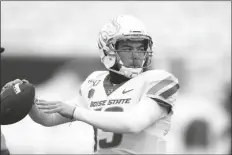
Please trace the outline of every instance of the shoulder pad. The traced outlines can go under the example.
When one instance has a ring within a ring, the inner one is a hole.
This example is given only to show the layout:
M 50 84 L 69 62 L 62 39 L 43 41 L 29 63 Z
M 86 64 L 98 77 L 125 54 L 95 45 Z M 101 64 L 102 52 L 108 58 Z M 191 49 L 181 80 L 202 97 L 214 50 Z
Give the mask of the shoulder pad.
M 89 75 L 82 84 L 79 90 L 79 93 L 82 97 L 83 90 L 84 88 L 88 88 L 90 86 L 95 86 L 99 83 L 102 76 L 103 75 L 108 74 L 108 71 L 95 71 Z
M 158 100 L 166 103 L 172 105 L 176 98 L 176 95 L 179 89 L 179 84 L 178 80 L 175 76 L 168 72 L 163 70 L 150 70 L 152 71 L 147 71 L 146 75 L 146 79 L 150 79 L 146 82 L 148 82 L 149 88 L 146 94 L 147 96 Z
M 95 71 L 93 72 L 87 77 L 85 81 L 89 79 L 95 79 L 101 76 L 102 75 L 106 74 L 107 73 L 109 72 L 107 71 Z
M 164 70 L 150 70 L 145 72 L 144 71 L 144 75 L 145 75 L 147 80 L 152 83 L 155 82 L 168 78 L 168 77 L 174 81 L 176 81 L 178 84 L 178 79 L 172 74 Z

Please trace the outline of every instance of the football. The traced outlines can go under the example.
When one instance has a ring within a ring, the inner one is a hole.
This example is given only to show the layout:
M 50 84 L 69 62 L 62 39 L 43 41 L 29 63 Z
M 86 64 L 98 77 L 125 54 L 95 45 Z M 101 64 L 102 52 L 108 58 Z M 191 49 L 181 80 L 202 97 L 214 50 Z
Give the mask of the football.
M 35 89 L 33 85 L 29 83 L 24 83 L 18 83 L 7 88 L 2 92 L 1 93 L 1 115 L 0 122 L 1 120 L 1 125 L 7 125 L 12 124 L 18 122 L 24 118 L 29 112 L 34 102 L 35 93 Z

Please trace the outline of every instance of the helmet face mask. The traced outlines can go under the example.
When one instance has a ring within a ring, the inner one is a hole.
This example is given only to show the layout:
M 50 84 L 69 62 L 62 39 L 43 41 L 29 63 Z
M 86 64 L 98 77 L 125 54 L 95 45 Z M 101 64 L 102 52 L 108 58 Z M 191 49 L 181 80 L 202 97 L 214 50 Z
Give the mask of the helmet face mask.
M 107 69 L 130 78 L 132 78 L 143 72 L 144 68 L 150 67 L 152 54 L 153 53 L 152 48 L 153 43 L 151 37 L 147 33 L 145 27 L 142 22 L 135 18 L 131 16 L 119 16 L 105 25 L 99 34 L 98 43 L 101 55 L 101 60 Z
M 117 58 L 118 61 L 117 62 L 125 67 L 130 68 L 142 68 L 147 66 L 144 66 L 146 60 L 150 53 L 146 49 L 145 41 L 138 41 L 128 40 L 124 40 L 122 41 L 118 41 L 115 46 L 116 50 L 114 51 L 118 57 Z

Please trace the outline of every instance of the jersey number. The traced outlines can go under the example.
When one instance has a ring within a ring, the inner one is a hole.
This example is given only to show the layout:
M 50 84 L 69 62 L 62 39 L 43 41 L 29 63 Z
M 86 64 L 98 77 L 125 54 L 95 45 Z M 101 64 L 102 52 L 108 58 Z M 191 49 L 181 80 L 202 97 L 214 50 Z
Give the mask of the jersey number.
M 107 148 L 117 147 L 121 143 L 123 135 L 122 134 L 114 133 L 113 132 L 112 140 L 109 142 L 107 142 L 107 138 L 99 140 L 99 147 L 104 149 Z M 120 107 L 111 107 L 104 110 L 106 111 L 121 112 L 124 110 Z M 96 152 L 97 146 L 97 130 L 98 129 L 94 128 L 95 138 L 95 144 L 94 149 Z M 99 111 L 102 109 L 97 109 L 95 110 Z

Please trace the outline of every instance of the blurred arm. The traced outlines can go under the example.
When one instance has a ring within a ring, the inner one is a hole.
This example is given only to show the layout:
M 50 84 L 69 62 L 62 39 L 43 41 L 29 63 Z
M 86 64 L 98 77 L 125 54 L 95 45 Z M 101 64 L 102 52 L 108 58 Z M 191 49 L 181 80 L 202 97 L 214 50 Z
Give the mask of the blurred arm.
M 8 149 L 6 145 L 6 142 L 5 137 L 2 133 L 2 130 L 1 133 L 1 151 L 6 150 Z

